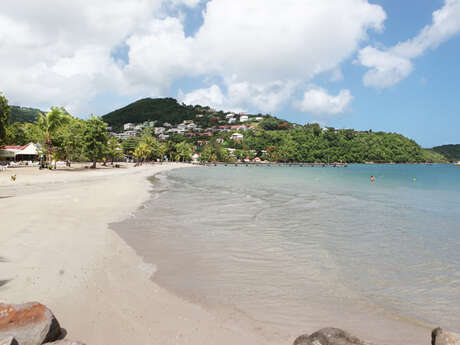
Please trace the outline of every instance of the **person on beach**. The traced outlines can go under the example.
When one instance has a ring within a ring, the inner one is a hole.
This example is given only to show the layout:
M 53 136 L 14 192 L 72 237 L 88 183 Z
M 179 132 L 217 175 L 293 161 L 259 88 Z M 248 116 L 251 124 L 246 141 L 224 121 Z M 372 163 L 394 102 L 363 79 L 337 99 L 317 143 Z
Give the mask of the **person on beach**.
M 371 183 L 374 183 L 375 181 L 374 175 L 373 177 L 372 175 L 370 179 Z

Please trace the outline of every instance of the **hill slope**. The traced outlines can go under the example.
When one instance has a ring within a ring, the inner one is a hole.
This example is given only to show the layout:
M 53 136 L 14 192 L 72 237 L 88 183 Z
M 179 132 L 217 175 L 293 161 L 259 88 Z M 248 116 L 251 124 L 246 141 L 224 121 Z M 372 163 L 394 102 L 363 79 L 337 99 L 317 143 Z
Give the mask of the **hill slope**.
M 145 121 L 157 121 L 157 125 L 160 125 L 165 122 L 169 122 L 173 125 L 180 123 L 184 120 L 189 120 L 193 119 L 197 111 L 194 106 L 187 106 L 179 104 L 174 98 L 160 98 L 156 99 L 146 98 L 137 101 L 119 109 L 113 111 L 107 114 L 102 116 L 102 119 L 116 130 L 120 129 L 124 123 L 141 123 Z
M 460 144 L 456 144 L 454 145 L 445 145 L 434 147 L 431 149 L 447 158 L 450 161 L 460 161 Z
M 11 113 L 11 123 L 17 122 L 24 123 L 29 122 L 31 123 L 36 121 L 39 115 L 40 114 L 44 114 L 44 112 L 38 109 L 26 107 L 16 106 L 12 105 L 11 107 L 10 105 Z

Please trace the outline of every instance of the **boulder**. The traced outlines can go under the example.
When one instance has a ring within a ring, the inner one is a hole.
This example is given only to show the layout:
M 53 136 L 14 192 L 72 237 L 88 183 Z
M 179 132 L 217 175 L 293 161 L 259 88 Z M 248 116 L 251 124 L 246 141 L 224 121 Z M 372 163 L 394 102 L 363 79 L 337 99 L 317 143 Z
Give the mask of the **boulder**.
M 434 345 L 460 345 L 460 334 L 453 333 L 444 331 L 443 329 L 438 327 L 432 331 L 432 339 L 431 344 Z
M 36 302 L 21 304 L 17 305 L 0 303 L 0 339 L 10 337 L 14 337 L 19 345 L 40 345 L 46 342 L 51 342 L 59 339 L 61 332 L 60 326 L 53 314 L 46 306 Z
M 46 345 L 86 345 L 83 343 L 78 341 L 68 340 L 67 340 L 63 339 L 65 340 L 60 340 L 55 342 L 43 344 Z
M 324 328 L 310 335 L 301 335 L 295 340 L 293 345 L 371 345 L 364 342 L 343 330 L 335 328 Z
M 18 345 L 17 341 L 13 338 L 15 337 L 9 336 L 9 337 L 1 339 L 0 337 L 0 345 Z

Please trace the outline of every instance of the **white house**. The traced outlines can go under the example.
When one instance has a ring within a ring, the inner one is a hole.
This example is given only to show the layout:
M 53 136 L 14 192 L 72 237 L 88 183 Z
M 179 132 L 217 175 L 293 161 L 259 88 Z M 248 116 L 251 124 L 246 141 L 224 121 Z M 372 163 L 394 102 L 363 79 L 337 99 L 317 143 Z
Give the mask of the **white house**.
M 233 118 L 235 115 L 236 114 L 230 113 L 226 115 L 226 119 Z
M 229 124 L 236 123 L 236 118 L 232 117 L 233 118 L 229 118 L 228 121 Z
M 257 117 L 254 119 L 257 121 L 262 121 L 263 119 L 263 117 L 259 117 L 261 116 Z
M 231 139 L 236 141 L 240 141 L 243 140 L 243 136 L 244 138 L 243 134 L 238 133 L 234 133 L 231 135 Z
M 217 138 L 216 141 L 217 143 L 222 144 L 224 142 L 224 138 Z
M 250 118 L 246 115 L 241 115 L 240 118 L 240 122 L 247 122 L 249 119 Z
M 13 161 L 33 161 L 39 159 L 40 151 L 39 146 L 33 143 L 28 144 L 23 146 L 4 146 L 0 148 L 0 160 Z
M 165 132 L 165 128 L 163 127 L 155 127 L 154 130 L 154 134 L 157 135 L 161 134 Z
M 134 124 L 132 123 L 125 123 L 123 126 L 124 131 L 134 130 Z

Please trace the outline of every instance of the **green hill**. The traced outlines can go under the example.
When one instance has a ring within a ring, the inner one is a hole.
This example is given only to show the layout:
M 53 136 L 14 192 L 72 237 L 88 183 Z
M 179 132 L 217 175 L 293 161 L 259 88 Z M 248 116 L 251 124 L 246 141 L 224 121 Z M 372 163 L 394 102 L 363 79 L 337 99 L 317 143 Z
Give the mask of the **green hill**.
M 448 163 L 449 161 L 446 157 L 441 154 L 437 152 L 432 149 L 422 149 L 425 159 L 426 162 L 435 163 Z
M 451 145 L 445 145 L 434 147 L 431 149 L 447 158 L 450 161 L 460 161 L 460 144 L 453 144 Z
M 175 125 L 185 120 L 190 120 L 194 119 L 199 107 L 190 106 L 179 104 L 174 98 L 160 98 L 156 99 L 146 98 L 137 101 L 119 109 L 113 111 L 107 114 L 102 116 L 102 119 L 111 126 L 116 131 L 121 129 L 124 123 L 141 123 L 145 121 L 156 121 L 158 125 L 160 125 L 165 122 Z
M 26 107 L 16 106 L 12 105 L 11 107 L 10 105 L 11 113 L 11 123 L 17 122 L 24 123 L 28 122 L 32 123 L 36 121 L 39 115 L 44 113 L 44 112 L 38 109 Z

